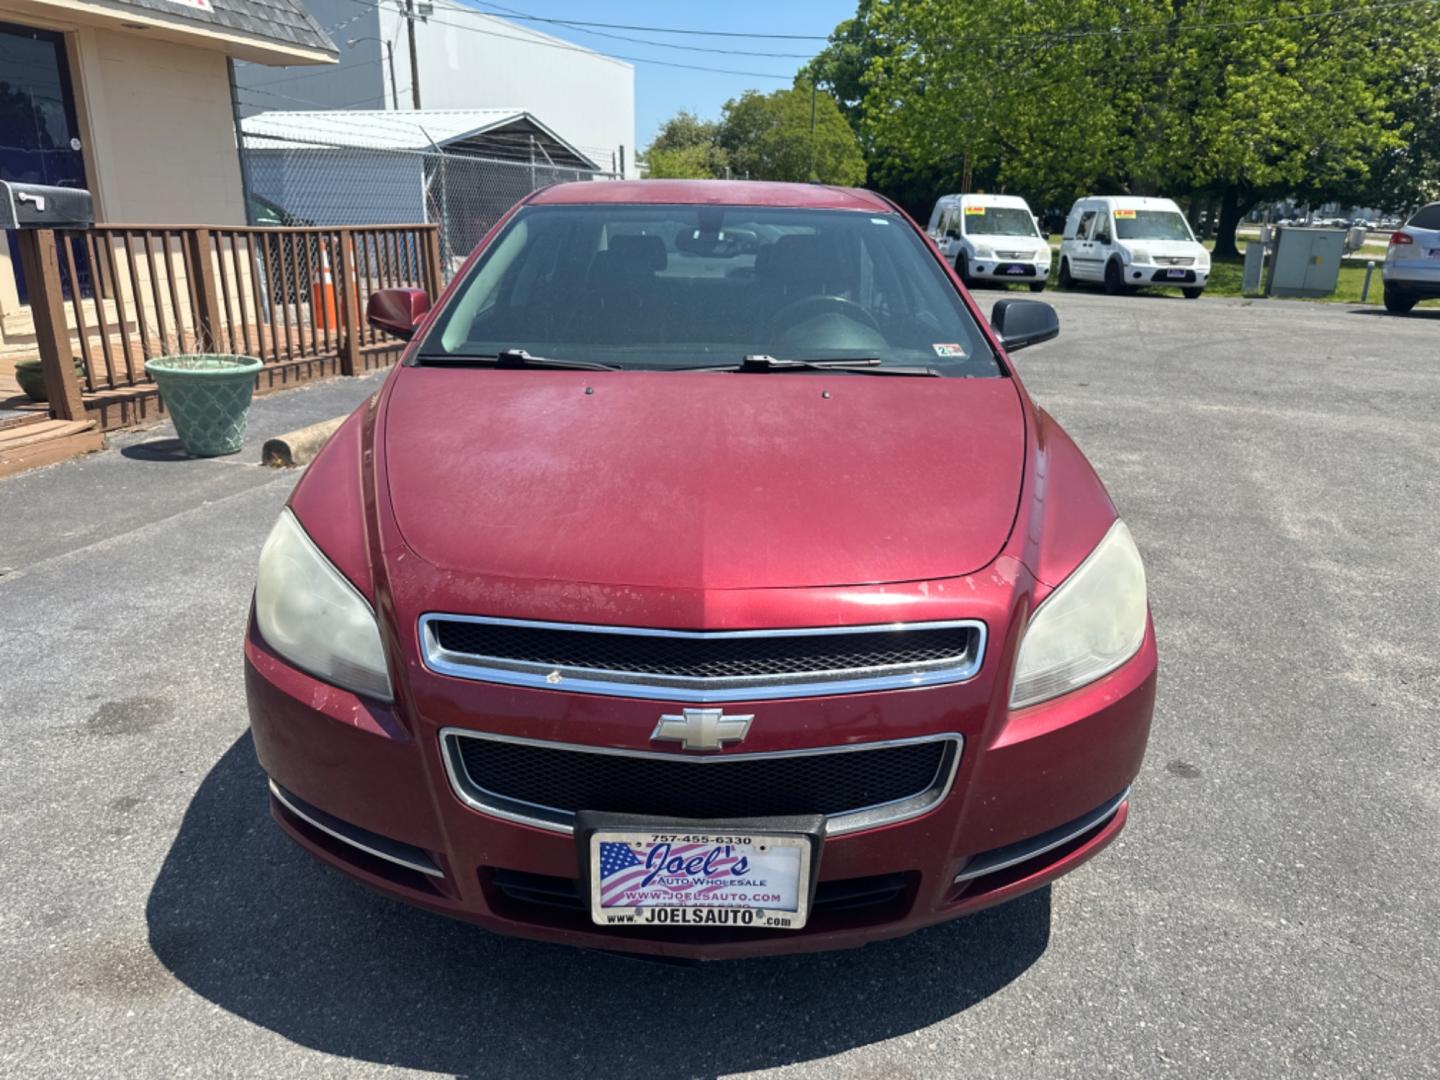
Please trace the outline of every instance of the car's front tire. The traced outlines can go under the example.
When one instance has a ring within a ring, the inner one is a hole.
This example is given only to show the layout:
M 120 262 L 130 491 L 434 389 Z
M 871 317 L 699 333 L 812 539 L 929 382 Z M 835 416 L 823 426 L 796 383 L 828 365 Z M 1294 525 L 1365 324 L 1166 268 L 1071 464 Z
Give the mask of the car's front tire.
M 1182 294 L 1187 299 L 1196 299 L 1200 297 L 1204 291 L 1202 287 L 1195 287 L 1182 287 Z
M 973 284 L 969 273 L 968 264 L 968 257 L 965 251 L 961 251 L 957 256 L 955 262 L 955 268 L 957 275 L 965 286 L 969 289 Z
M 1062 259 L 1060 265 L 1058 276 L 1058 287 L 1064 290 L 1069 290 L 1073 288 L 1074 282 L 1070 271 L 1070 267 L 1067 259 Z
M 1387 285 L 1384 289 L 1384 305 L 1387 311 L 1397 314 L 1407 313 L 1413 309 L 1418 301 L 1418 297 L 1404 292 L 1394 287 Z
M 1106 264 L 1104 275 L 1104 288 L 1107 295 L 1118 295 L 1124 292 L 1125 287 L 1121 268 L 1118 262 L 1112 260 Z

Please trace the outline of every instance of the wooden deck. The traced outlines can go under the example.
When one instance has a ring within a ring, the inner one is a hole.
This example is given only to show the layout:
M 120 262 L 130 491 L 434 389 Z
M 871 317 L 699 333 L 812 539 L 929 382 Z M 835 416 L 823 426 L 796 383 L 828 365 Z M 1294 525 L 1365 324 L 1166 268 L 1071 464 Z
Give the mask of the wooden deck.
M 45 465 L 52 464 L 103 448 L 103 438 L 95 420 L 61 421 L 41 415 L 16 421 L 12 420 L 0 429 L 0 477 Z

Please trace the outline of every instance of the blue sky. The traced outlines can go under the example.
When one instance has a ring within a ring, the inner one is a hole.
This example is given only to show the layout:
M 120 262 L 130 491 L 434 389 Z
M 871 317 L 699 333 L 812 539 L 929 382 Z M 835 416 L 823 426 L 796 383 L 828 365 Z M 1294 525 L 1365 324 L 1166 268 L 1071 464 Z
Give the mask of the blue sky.
M 582 29 L 516 19 L 525 25 L 597 50 L 630 58 L 635 67 L 637 146 L 643 150 L 666 119 L 683 108 L 709 119 L 717 118 L 725 101 L 751 89 L 767 92 L 789 85 L 797 69 L 825 43 L 821 40 L 788 40 L 705 37 L 624 30 L 586 31 Z M 492 4 L 483 0 L 468 0 L 473 6 L 505 18 L 516 12 L 545 18 L 748 33 L 828 35 L 837 23 L 853 15 L 856 0 L 733 0 L 680 3 L 673 0 L 506 0 Z M 681 69 L 645 63 L 645 59 L 773 75 L 769 78 Z M 645 41 L 746 53 L 804 54 L 797 58 L 722 54 L 663 47 Z M 601 34 L 612 34 L 643 41 L 621 40 Z

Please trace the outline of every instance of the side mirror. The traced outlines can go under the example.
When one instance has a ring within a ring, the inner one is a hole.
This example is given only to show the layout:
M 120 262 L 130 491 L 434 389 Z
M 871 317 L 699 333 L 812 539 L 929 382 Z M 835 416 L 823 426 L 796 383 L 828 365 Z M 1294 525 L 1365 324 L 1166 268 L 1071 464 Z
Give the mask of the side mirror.
M 411 339 L 415 329 L 430 310 L 430 299 L 424 290 L 413 288 L 386 288 L 373 293 L 368 300 L 366 314 L 368 323 L 378 329 L 407 341 Z
M 960 234 L 958 230 L 954 229 L 948 229 L 944 232 L 947 239 L 958 240 L 960 239 Z
M 1060 328 L 1058 314 L 1049 304 L 1038 301 L 1014 299 L 1003 299 L 996 302 L 992 312 L 991 325 L 1006 351 L 1010 352 L 1055 338 L 1059 333 Z

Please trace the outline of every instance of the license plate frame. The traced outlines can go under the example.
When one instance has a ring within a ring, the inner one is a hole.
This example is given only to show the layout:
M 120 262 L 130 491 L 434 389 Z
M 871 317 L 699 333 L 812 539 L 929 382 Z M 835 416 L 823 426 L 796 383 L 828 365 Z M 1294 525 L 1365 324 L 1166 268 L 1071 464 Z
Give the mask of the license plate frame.
M 644 929 L 801 930 L 807 923 L 818 877 L 823 818 L 761 819 L 746 821 L 660 821 L 623 815 L 581 813 L 575 821 L 584 894 L 588 898 L 591 922 L 598 927 L 628 927 Z M 629 860 L 601 846 L 625 843 L 636 863 L 608 875 L 604 871 Z M 662 843 L 671 846 L 658 862 L 646 862 Z M 722 903 L 706 902 L 706 896 L 724 896 Z M 756 862 L 746 865 L 735 860 L 754 857 Z M 712 856 L 711 851 L 727 847 L 731 850 Z M 648 885 L 639 884 L 658 872 Z M 766 852 L 752 851 L 763 844 Z
M 1021 276 L 1025 274 L 1025 268 L 1023 264 L 1010 263 L 1004 266 L 1003 273 L 1007 275 L 1012 275 Z
M 1185 278 L 1187 271 L 1181 268 L 1172 267 L 1166 270 L 1166 277 L 1169 279 L 1181 279 Z

